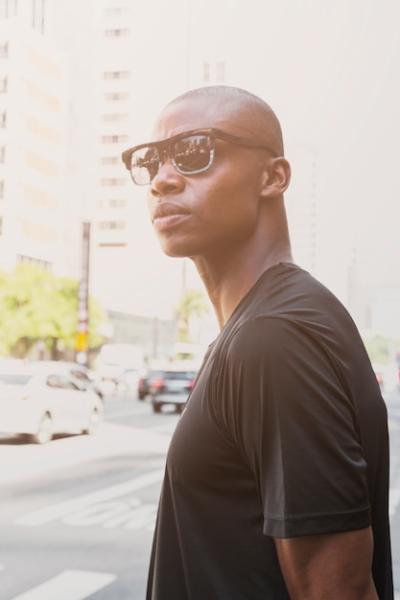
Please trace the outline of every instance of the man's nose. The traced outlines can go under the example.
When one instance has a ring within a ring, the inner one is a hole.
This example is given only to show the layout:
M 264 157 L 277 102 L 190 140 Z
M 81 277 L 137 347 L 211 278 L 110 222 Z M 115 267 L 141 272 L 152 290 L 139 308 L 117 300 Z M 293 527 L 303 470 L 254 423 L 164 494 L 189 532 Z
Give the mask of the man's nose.
M 175 194 L 183 191 L 185 184 L 185 178 L 177 171 L 169 160 L 160 165 L 158 172 L 151 182 L 151 194 L 154 196 L 162 196 L 170 194 Z

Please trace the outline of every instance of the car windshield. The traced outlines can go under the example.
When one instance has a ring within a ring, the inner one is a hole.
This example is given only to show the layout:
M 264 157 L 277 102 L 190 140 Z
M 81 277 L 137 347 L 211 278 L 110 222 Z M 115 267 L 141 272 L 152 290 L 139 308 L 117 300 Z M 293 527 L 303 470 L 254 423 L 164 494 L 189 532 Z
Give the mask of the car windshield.
M 18 374 L 0 373 L 0 386 L 1 384 L 16 385 L 25 385 L 28 383 L 32 376 L 29 374 Z
M 164 377 L 165 375 L 165 379 L 170 380 L 191 380 L 195 377 L 195 373 L 193 372 L 180 372 L 172 371 L 170 372 L 165 372 Z
M 148 378 L 152 379 L 161 378 L 165 375 L 163 371 L 150 371 L 148 375 Z
M 81 370 L 77 369 L 72 369 L 71 372 L 72 377 L 79 379 L 81 383 L 86 384 L 91 384 L 92 380 L 91 379 L 87 373 Z

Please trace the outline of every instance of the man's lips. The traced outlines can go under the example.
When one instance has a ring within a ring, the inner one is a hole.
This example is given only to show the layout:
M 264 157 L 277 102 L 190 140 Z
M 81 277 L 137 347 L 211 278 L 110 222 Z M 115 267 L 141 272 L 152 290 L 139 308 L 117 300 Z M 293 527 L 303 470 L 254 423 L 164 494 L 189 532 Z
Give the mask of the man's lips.
M 157 204 L 154 210 L 152 217 L 152 221 L 161 218 L 172 216 L 182 215 L 186 215 L 190 212 L 187 209 L 178 204 L 173 203 L 169 202 L 165 202 L 163 203 Z
M 173 203 L 163 203 L 156 206 L 153 213 L 152 218 L 152 222 L 155 228 L 159 231 L 165 230 L 178 224 L 182 220 L 189 216 L 189 211 L 177 204 Z

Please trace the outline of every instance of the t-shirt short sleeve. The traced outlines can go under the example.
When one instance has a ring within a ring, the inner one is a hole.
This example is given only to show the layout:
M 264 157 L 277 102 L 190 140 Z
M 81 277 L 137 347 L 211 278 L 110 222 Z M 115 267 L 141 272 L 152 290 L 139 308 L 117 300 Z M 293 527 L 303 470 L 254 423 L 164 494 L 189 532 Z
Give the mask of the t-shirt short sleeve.
M 221 426 L 252 472 L 258 491 L 263 519 L 263 534 L 280 538 L 355 530 L 370 526 L 370 514 L 366 474 L 367 466 L 363 456 L 357 425 L 357 416 L 350 395 L 332 358 L 315 337 L 297 324 L 280 318 L 258 317 L 242 325 L 227 345 L 217 378 L 216 390 Z

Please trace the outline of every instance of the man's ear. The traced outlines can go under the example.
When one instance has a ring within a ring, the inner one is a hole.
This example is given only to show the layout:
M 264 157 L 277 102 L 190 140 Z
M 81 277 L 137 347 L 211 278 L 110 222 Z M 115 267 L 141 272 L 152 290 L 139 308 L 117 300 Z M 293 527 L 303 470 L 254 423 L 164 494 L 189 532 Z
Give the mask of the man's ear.
M 283 157 L 276 157 L 278 158 L 273 158 L 266 164 L 262 174 L 261 188 L 260 195 L 265 198 L 273 198 L 282 196 L 290 184 L 291 174 L 291 170 L 289 162 Z

